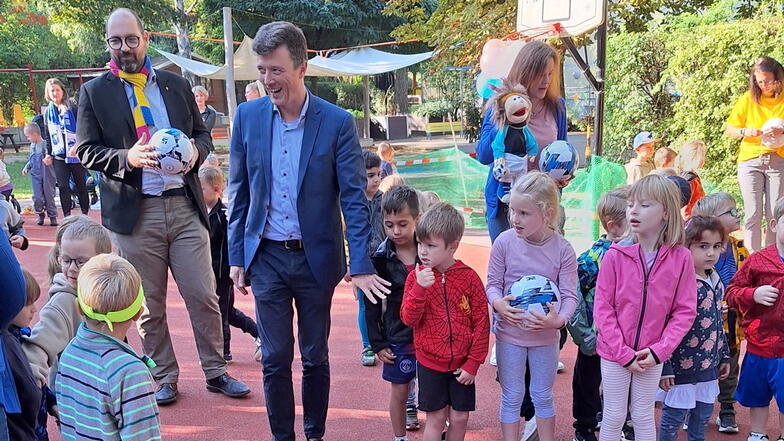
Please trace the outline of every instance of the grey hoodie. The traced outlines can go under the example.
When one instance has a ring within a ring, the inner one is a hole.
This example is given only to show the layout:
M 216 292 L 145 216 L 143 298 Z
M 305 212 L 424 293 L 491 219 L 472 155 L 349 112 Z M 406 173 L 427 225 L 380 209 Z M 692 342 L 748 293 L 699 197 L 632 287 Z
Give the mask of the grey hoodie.
M 56 365 L 58 357 L 75 335 L 82 320 L 76 301 L 76 292 L 62 272 L 54 276 L 52 284 L 49 290 L 49 299 L 39 313 L 39 320 L 32 329 L 31 335 L 23 339 L 23 348 L 30 363 L 33 374 L 40 385 L 48 384 L 52 387 L 56 372 Z M 52 382 L 48 382 L 47 378 L 51 378 Z

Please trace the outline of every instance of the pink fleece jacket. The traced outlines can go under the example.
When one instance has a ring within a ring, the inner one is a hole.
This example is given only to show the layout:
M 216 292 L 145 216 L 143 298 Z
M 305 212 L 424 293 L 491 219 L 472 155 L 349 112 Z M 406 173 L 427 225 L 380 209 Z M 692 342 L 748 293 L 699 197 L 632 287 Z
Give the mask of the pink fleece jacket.
M 649 347 L 658 363 L 668 360 L 692 325 L 696 317 L 697 284 L 694 266 L 690 251 L 682 246 L 661 246 L 650 269 L 646 268 L 642 250 L 639 244 L 624 241 L 612 245 L 605 255 L 598 275 L 594 305 L 594 322 L 597 329 L 597 352 L 602 358 L 627 366 L 634 361 L 636 352 Z

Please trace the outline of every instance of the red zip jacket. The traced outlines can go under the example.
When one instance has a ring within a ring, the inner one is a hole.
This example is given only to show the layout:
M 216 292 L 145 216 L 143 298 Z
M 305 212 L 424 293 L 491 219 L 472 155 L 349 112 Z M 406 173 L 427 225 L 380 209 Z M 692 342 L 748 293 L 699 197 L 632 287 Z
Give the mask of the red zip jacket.
M 726 295 L 729 306 L 736 309 L 741 315 L 741 323 L 747 343 L 747 351 L 759 356 L 769 358 L 784 358 L 784 325 L 782 319 L 784 312 L 784 266 L 775 244 L 758 251 L 750 256 L 732 279 Z M 755 289 L 764 285 L 771 285 L 779 290 L 779 296 L 773 305 L 769 307 L 756 303 L 753 297 Z
M 421 287 L 416 280 L 416 272 L 412 271 L 407 277 L 401 311 L 401 319 L 414 330 L 414 342 L 417 361 L 427 368 L 441 372 L 450 372 L 460 368 L 474 376 L 487 356 L 489 340 L 489 315 L 484 286 L 478 274 L 459 260 L 444 273 L 440 273 L 434 269 L 435 283 L 428 288 Z

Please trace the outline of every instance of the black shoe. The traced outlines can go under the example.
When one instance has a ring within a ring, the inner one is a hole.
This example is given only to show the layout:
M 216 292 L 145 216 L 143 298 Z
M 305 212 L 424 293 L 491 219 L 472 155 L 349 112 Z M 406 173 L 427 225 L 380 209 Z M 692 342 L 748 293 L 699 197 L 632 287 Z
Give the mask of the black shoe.
M 58 226 L 57 218 L 55 217 L 51 217 L 50 220 L 50 226 Z
M 586 431 L 576 430 L 574 436 L 573 441 L 598 441 L 596 435 L 597 434 L 593 431 Z
M 249 394 L 250 390 L 248 386 L 242 382 L 233 378 L 227 374 L 224 374 L 220 376 L 209 380 L 207 380 L 207 390 L 211 392 L 222 393 L 228 397 L 235 398 L 243 397 Z
M 178 392 L 176 383 L 165 383 L 160 385 L 155 395 L 156 399 L 158 405 L 165 405 L 173 403 L 176 401 Z
M 622 431 L 622 435 L 621 439 L 624 441 L 633 441 L 635 440 L 635 436 L 633 426 L 627 421 L 623 427 Z
M 41 226 L 44 224 L 45 216 L 46 215 L 40 214 L 36 223 L 37 225 Z

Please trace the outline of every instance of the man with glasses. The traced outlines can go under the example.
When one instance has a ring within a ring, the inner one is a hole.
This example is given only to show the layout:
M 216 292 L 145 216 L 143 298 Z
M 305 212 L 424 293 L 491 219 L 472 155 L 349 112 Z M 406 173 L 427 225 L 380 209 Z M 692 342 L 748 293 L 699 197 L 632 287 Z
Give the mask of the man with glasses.
M 230 397 L 242 397 L 251 392 L 246 385 L 228 375 L 222 353 L 222 327 L 210 258 L 207 215 L 197 175 L 198 168 L 212 147 L 210 135 L 204 125 L 189 84 L 184 78 L 170 72 L 154 70 L 146 53 L 150 37 L 136 13 L 122 7 L 112 12 L 106 25 L 106 40 L 111 58 L 110 71 L 81 86 L 77 127 L 77 153 L 84 166 L 105 174 L 101 189 L 102 223 L 112 232 L 121 255 L 131 262 L 141 275 L 145 292 L 145 312 L 137 323 L 144 350 L 157 364 L 152 373 L 158 385 L 156 399 L 160 405 L 176 401 L 179 370 L 166 320 L 166 294 L 169 268 L 174 276 L 190 317 L 202 368 L 209 391 L 222 393 Z M 152 133 L 164 128 L 178 128 L 190 137 L 198 152 L 197 165 L 183 175 L 163 174 L 159 169 L 155 148 L 147 143 Z

